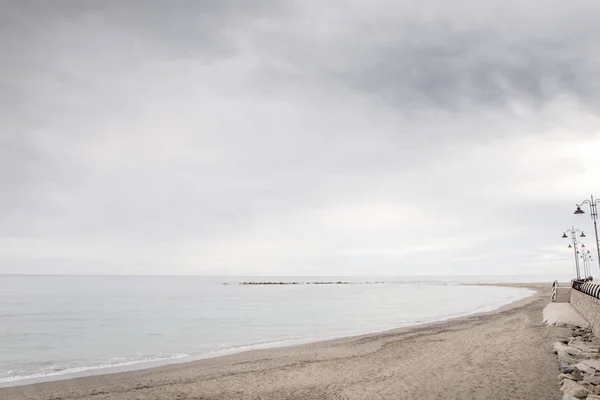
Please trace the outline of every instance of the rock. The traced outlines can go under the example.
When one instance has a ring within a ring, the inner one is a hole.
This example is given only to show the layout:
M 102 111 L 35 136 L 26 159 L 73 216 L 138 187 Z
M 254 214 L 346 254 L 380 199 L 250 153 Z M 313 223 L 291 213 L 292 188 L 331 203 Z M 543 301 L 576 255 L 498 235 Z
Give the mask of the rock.
M 585 353 L 589 353 L 597 355 L 600 351 L 600 347 L 598 344 L 591 341 L 585 340 L 581 338 L 574 338 L 569 341 L 568 346 L 569 347 L 577 349 Z M 561 343 L 556 341 L 555 346 L 557 343 Z
M 588 382 L 593 385 L 597 386 L 600 385 L 600 377 L 595 375 L 590 375 L 586 374 L 583 378 L 584 383 L 585 382 Z M 566 379 L 565 377 L 564 379 Z
M 568 347 L 566 348 L 562 348 L 557 351 L 557 355 L 559 362 L 565 362 L 571 364 L 575 364 L 586 358 L 579 350 Z
M 588 395 L 586 398 L 586 400 L 600 400 L 600 396 L 596 395 Z
M 579 398 L 584 398 L 590 394 L 588 389 L 574 381 L 564 379 L 562 385 L 560 389 L 564 394 Z
M 562 400 L 581 400 L 577 398 L 569 395 L 564 395 L 562 398 Z
M 578 363 L 574 365 L 574 367 L 575 369 L 583 372 L 586 374 L 594 375 L 596 371 L 594 368 L 583 362 L 586 360 L 583 361 Z
M 572 335 L 574 337 L 581 337 L 586 336 L 588 337 L 592 335 L 592 333 L 591 329 L 578 327 L 579 328 L 574 329 Z
M 560 350 L 568 349 L 569 347 L 568 345 L 562 342 L 558 341 L 553 344 L 553 350 L 555 354 Z
M 561 373 L 569 374 L 570 373 L 574 372 L 574 368 L 568 363 L 566 362 L 560 362 L 559 365 L 559 369 Z
M 568 380 L 572 381 L 573 382 L 577 382 L 571 379 L 566 378 L 561 380 L 560 379 L 559 386 L 561 386 L 562 388 L 563 383 Z
M 596 386 L 592 389 L 592 393 L 595 395 L 600 395 L 600 386 Z
M 572 374 L 570 373 L 560 373 L 562 374 L 558 375 L 558 379 L 561 380 L 565 379 L 576 380 Z
M 581 371 L 578 368 L 574 367 L 574 371 L 571 373 L 573 377 L 573 380 L 577 381 L 581 381 L 583 378 Z
M 585 359 L 587 360 L 583 360 L 581 363 L 588 366 L 593 369 L 595 371 L 590 373 L 593 374 L 597 371 L 600 371 L 600 360 L 596 359 Z

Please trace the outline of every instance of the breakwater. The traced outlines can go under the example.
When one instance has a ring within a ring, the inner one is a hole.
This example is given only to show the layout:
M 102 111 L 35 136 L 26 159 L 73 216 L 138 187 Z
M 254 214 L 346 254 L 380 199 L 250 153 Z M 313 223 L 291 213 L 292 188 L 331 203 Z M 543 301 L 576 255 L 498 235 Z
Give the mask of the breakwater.
M 304 282 L 300 282 L 294 281 L 290 282 L 282 281 L 276 281 L 256 282 L 250 281 L 239 282 L 239 285 L 345 285 L 368 284 L 389 284 L 394 282 L 359 282 L 337 281 L 326 281 Z M 230 283 L 224 282 L 223 285 L 227 285 Z

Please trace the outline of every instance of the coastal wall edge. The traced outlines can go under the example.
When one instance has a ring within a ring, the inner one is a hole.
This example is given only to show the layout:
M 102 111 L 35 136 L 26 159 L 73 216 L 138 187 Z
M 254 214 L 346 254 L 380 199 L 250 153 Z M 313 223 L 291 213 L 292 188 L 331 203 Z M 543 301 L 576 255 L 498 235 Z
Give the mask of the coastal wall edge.
M 572 290 L 571 293 L 570 302 L 573 306 L 591 325 L 594 335 L 600 338 L 600 300 L 582 292 L 577 290 Z

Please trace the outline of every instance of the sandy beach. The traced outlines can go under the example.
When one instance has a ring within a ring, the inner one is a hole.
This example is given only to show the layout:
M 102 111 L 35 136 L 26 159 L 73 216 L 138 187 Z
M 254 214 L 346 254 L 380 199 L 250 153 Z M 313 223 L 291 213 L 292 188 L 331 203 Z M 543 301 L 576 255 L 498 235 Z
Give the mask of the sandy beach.
M 0 400 L 39 399 L 92 399 L 96 400 L 167 399 L 447 399 L 560 399 L 557 358 L 552 352 L 552 344 L 558 337 L 566 335 L 571 331 L 565 328 L 548 328 L 541 325 L 542 309 L 549 301 L 550 284 L 511 285 L 539 290 L 536 295 L 491 312 L 421 326 L 292 347 L 252 351 L 228 356 L 143 370 L 95 376 L 0 389 Z

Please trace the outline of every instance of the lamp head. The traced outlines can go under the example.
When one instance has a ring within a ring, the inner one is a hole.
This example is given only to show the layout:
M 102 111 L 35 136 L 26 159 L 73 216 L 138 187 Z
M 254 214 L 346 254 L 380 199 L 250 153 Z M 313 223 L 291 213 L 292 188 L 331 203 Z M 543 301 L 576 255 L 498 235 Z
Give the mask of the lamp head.
M 563 233 L 562 238 L 567 238 L 567 237 L 566 233 Z
M 575 210 L 574 214 L 582 214 L 586 213 L 579 207 L 581 206 L 577 206 L 576 210 Z

